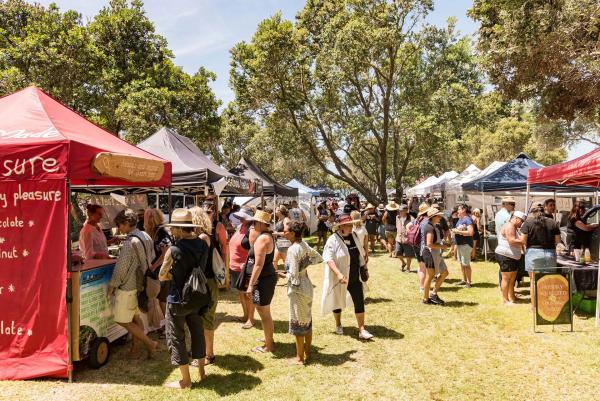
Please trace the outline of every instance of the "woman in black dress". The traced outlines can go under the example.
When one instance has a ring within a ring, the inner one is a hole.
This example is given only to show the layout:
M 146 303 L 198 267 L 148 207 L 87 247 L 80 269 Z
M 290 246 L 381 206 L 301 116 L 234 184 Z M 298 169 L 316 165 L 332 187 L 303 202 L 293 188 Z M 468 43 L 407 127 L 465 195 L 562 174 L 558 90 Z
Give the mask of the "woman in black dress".
M 252 351 L 263 353 L 272 352 L 274 348 L 273 336 L 274 328 L 270 307 L 278 277 L 273 264 L 275 248 L 274 240 L 270 231 L 271 217 L 271 213 L 264 211 L 257 211 L 253 218 L 255 231 L 258 235 L 252 244 L 248 257 L 247 265 L 253 264 L 252 272 L 246 293 L 253 301 L 260 316 L 264 333 L 264 346 L 255 347 Z

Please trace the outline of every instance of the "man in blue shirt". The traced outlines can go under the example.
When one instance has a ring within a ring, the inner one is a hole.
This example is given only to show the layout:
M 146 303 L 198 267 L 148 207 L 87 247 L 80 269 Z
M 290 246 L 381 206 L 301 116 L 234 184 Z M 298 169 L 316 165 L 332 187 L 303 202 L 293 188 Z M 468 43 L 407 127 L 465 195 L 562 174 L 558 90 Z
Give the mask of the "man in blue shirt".
M 511 216 L 515 209 L 515 200 L 513 196 L 502 197 L 502 206 L 501 210 L 496 213 L 495 218 L 495 229 L 496 233 L 499 233 L 504 224 L 510 220 Z
M 463 280 L 457 284 L 460 285 L 465 285 L 465 288 L 471 288 L 471 254 L 473 243 L 473 234 L 474 232 L 473 221 L 467 212 L 469 208 L 463 204 L 458 206 L 458 220 L 453 231 L 455 235 L 456 249 L 458 259 L 460 263 L 463 276 Z

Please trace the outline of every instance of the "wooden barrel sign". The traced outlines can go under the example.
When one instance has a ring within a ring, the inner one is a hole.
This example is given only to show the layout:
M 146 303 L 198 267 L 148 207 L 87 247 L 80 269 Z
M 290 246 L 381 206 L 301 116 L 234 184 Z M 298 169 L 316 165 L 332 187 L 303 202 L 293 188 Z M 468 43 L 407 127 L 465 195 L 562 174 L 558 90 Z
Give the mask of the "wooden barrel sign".
M 565 276 L 558 274 L 546 274 L 539 277 L 536 276 L 537 324 L 569 324 L 571 321 L 571 317 L 569 305 L 570 298 L 569 293 L 569 282 Z
M 105 152 L 101 152 L 95 156 L 91 166 L 92 170 L 98 174 L 105 177 L 111 177 L 120 179 L 131 182 L 151 182 L 160 180 L 164 173 L 164 165 L 162 161 L 148 159 L 132 156 Z

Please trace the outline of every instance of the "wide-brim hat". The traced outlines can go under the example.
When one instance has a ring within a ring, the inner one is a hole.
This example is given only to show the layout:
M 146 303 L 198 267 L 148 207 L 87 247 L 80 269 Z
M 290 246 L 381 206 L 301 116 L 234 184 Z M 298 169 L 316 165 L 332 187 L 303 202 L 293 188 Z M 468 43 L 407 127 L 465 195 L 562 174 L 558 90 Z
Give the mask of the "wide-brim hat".
M 373 204 L 369 203 L 368 203 L 366 207 L 366 209 L 374 209 L 375 207 Z
M 502 197 L 501 202 L 504 203 L 516 203 L 515 198 L 512 196 L 504 196 L 506 197 Z
M 386 206 L 386 210 L 391 211 L 397 211 L 399 208 L 398 204 L 394 201 L 390 201 Z
M 243 208 L 244 209 L 241 209 L 237 212 L 233 213 L 234 217 L 240 220 L 253 221 L 253 213 L 251 209 L 247 209 Z
M 418 212 L 418 216 L 420 216 L 426 214 L 430 208 L 430 206 L 426 203 L 421 203 L 419 206 Z
M 444 214 L 436 208 L 435 208 L 432 207 L 427 210 L 427 217 L 431 219 L 432 218 L 436 216 L 443 216 Z
M 164 226 L 173 227 L 199 227 L 199 225 L 193 223 L 193 218 L 191 210 L 183 208 L 178 208 L 172 211 L 171 217 L 171 221 Z
M 344 225 L 353 225 L 353 224 L 361 222 L 360 218 L 357 220 L 353 220 L 350 214 L 340 214 L 336 219 L 335 224 L 334 222 L 333 229 L 335 230 L 341 226 Z
M 253 221 L 257 222 L 257 221 L 268 225 L 271 224 L 272 218 L 272 214 L 261 210 L 259 210 L 254 214 L 253 219 Z

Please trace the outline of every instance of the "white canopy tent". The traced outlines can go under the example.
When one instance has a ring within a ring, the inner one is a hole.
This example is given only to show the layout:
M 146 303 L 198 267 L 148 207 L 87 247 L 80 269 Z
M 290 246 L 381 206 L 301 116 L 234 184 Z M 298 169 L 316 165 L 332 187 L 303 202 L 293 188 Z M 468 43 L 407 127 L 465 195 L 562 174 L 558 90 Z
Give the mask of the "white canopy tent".
M 430 176 L 422 182 L 418 184 L 413 187 L 406 190 L 407 195 L 410 196 L 414 196 L 427 195 L 425 194 L 429 193 L 424 190 L 427 188 L 439 178 L 435 176 Z
M 307 224 L 309 228 L 311 234 L 317 231 L 318 219 L 316 213 L 316 207 L 313 200 L 313 193 L 319 192 L 314 189 L 307 186 L 295 179 L 291 179 L 286 185 L 290 187 L 298 189 L 299 206 L 307 217 Z
M 428 186 L 425 190 L 428 193 L 435 193 L 439 194 L 445 190 L 445 184 L 452 179 L 453 179 L 460 174 L 455 171 L 450 171 L 442 174 L 438 179 Z

